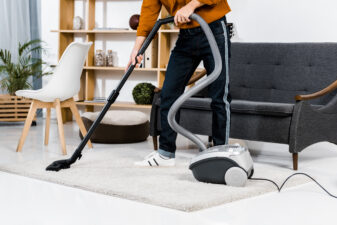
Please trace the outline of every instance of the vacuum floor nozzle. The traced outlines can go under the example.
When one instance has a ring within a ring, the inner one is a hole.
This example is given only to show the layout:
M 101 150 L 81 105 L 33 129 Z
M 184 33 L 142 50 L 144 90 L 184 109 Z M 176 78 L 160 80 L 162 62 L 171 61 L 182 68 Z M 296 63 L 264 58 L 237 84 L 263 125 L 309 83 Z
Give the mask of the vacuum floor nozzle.
M 60 160 L 56 161 L 49 165 L 46 169 L 48 171 L 56 171 L 56 172 L 62 169 L 66 169 L 70 168 L 71 162 L 68 160 Z

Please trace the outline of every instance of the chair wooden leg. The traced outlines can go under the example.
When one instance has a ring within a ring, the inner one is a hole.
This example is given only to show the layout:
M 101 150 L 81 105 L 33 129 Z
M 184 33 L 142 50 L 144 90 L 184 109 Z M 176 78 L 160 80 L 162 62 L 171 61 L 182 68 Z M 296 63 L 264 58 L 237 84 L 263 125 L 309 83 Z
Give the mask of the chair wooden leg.
M 87 131 L 80 116 L 79 112 L 76 106 L 74 100 L 70 105 L 71 112 L 72 112 L 78 125 L 81 132 L 83 136 L 84 137 L 87 133 Z M 89 148 L 92 148 L 93 147 L 91 141 L 89 140 L 87 144 Z
M 298 153 L 294 153 L 292 154 L 293 162 L 293 170 L 298 170 Z
M 59 135 L 61 145 L 62 149 L 62 153 L 65 155 L 67 154 L 66 150 L 66 146 L 65 142 L 64 133 L 63 123 L 62 119 L 61 104 L 59 99 L 56 99 L 55 102 L 57 104 L 55 104 L 57 119 Z
M 21 152 L 23 145 L 27 136 L 29 130 L 32 124 L 33 119 L 34 119 L 37 108 L 37 106 L 35 100 L 33 100 L 30 106 L 30 108 L 27 117 L 25 121 L 24 127 L 17 147 L 16 152 Z
M 46 117 L 45 134 L 44 144 L 47 145 L 48 145 L 49 141 L 49 137 L 50 125 L 51 109 L 50 108 L 46 108 L 47 111 L 45 112 L 47 112 Z
M 152 138 L 153 140 L 154 150 L 158 150 L 158 141 L 157 136 L 153 136 Z

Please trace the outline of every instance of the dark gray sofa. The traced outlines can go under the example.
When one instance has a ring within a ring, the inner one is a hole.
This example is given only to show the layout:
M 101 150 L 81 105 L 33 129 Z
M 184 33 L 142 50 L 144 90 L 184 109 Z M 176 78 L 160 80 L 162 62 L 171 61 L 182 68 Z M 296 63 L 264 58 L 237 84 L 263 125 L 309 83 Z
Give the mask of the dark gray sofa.
M 289 144 L 289 151 L 293 156 L 293 167 L 296 171 L 298 164 L 298 153 L 310 145 L 318 142 L 327 141 L 337 144 L 337 43 L 233 43 L 231 52 L 230 69 L 230 93 L 232 98 L 231 107 L 231 122 L 230 137 L 240 139 Z M 193 97 L 183 105 L 180 111 L 180 124 L 193 132 L 198 134 L 212 136 L 212 115 L 210 107 L 211 100 L 206 97 Z M 160 99 L 158 93 L 154 99 L 151 118 L 150 133 L 155 139 L 160 134 L 159 111 Z

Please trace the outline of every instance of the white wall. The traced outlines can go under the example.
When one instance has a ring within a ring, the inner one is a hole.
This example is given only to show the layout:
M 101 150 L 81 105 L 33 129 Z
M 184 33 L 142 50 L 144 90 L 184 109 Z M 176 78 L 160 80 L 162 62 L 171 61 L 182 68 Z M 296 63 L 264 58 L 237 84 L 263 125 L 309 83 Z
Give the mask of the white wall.
M 337 8 L 337 1 L 331 0 L 229 0 L 232 10 L 228 17 L 228 21 L 233 22 L 236 27 L 237 35 L 233 41 L 254 42 L 337 42 L 337 13 L 334 12 Z M 96 25 L 99 27 L 103 26 L 120 27 L 128 27 L 128 22 L 129 18 L 132 14 L 139 13 L 141 5 L 141 0 L 96 0 Z M 57 33 L 50 33 L 50 29 L 58 29 L 58 0 L 42 0 L 42 39 L 48 43 L 49 51 L 48 61 L 53 63 L 57 62 Z M 133 45 L 135 34 L 128 34 L 126 35 L 96 35 L 96 49 L 112 49 L 118 53 L 118 66 L 124 66 L 128 60 L 130 51 Z M 95 95 L 98 97 L 107 96 L 117 83 L 123 72 L 96 72 L 97 79 Z M 119 100 L 124 101 L 132 101 L 131 90 L 138 82 L 149 81 L 155 84 L 156 76 L 156 72 L 135 72 L 126 84 L 121 93 Z M 85 17 L 84 8 L 85 1 L 81 0 L 76 0 L 75 15 Z M 82 35 L 77 35 L 76 40 L 84 39 Z
M 234 40 L 246 42 L 337 42 L 337 15 L 336 11 L 337 7 L 337 0 L 247 0 L 229 0 L 232 11 L 228 16 L 228 20 L 235 23 L 238 35 Z

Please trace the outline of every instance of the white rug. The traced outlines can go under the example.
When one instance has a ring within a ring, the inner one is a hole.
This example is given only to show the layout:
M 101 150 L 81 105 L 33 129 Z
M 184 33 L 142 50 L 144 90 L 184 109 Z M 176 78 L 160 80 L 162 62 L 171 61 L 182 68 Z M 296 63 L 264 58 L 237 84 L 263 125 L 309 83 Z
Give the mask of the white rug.
M 82 159 L 75 164 L 70 169 L 57 172 L 49 172 L 45 171 L 46 166 L 50 164 L 53 160 L 41 161 L 32 161 L 21 163 L 1 166 L 0 170 L 38 179 L 109 195 L 127 199 L 184 211 L 193 211 L 215 206 L 222 204 L 263 194 L 269 192 L 276 191 L 275 187 L 267 182 L 261 181 L 248 181 L 247 186 L 243 188 L 237 188 L 220 185 L 201 183 L 196 181 L 188 167 L 189 160 L 196 152 L 189 150 L 178 152 L 178 165 L 173 168 L 138 168 L 133 166 L 133 162 L 142 158 L 148 153 L 148 150 L 138 149 L 124 145 L 124 148 L 111 147 L 111 149 L 103 148 L 99 148 L 97 144 L 93 151 L 87 149 Z M 255 164 L 255 173 L 254 177 L 270 178 L 280 184 L 287 176 L 293 173 L 293 170 L 262 164 Z M 296 177 L 289 182 L 285 187 L 290 187 L 308 182 L 307 178 Z

